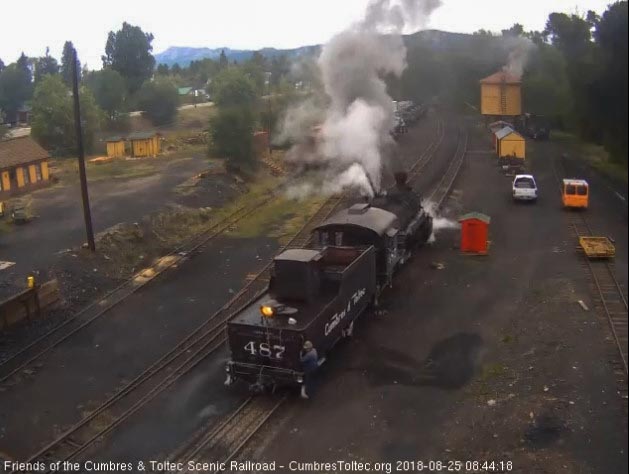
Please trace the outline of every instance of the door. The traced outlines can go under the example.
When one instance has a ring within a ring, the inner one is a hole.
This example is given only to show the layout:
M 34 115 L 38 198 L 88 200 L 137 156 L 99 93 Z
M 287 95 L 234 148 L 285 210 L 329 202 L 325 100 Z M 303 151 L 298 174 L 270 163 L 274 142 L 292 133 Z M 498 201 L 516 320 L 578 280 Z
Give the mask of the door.
M 18 188 L 17 177 L 17 173 L 15 168 L 13 168 L 9 170 L 9 174 L 10 190 L 15 190 Z

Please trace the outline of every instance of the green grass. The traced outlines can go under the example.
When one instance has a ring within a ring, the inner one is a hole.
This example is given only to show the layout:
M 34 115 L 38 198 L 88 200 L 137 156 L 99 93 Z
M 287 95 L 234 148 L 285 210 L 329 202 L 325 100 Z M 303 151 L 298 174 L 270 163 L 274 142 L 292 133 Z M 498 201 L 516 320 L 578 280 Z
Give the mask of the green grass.
M 189 238 L 209 230 L 239 208 L 250 208 L 263 201 L 281 183 L 278 178 L 270 177 L 264 171 L 260 171 L 248 185 L 248 191 L 224 207 L 210 210 L 205 209 L 183 208 L 164 212 L 151 217 L 153 231 L 166 244 L 175 245 Z M 227 235 L 241 237 L 250 237 L 265 234 L 273 225 L 273 218 L 278 219 L 285 216 L 288 211 L 279 203 L 280 199 L 276 198 L 270 203 L 258 209 L 238 223 Z
M 627 184 L 628 182 L 628 171 L 627 166 L 611 161 L 608 153 L 603 146 L 581 141 L 578 137 L 570 133 L 559 131 L 553 131 L 551 137 L 553 141 L 562 143 L 571 149 L 571 154 L 575 154 L 603 174 Z
M 293 199 L 288 199 L 281 195 L 240 222 L 235 230 L 231 235 L 242 237 L 252 237 L 265 235 L 271 237 L 278 238 L 281 243 L 285 243 L 304 225 L 307 220 L 316 210 L 321 203 L 320 199 L 316 200 L 300 201 Z

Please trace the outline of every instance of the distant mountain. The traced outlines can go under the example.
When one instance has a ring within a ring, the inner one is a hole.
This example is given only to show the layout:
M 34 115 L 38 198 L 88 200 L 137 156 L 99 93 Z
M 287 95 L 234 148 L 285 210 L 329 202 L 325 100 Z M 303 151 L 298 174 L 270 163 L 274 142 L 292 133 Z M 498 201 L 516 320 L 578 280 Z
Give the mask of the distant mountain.
M 223 50 L 230 61 L 242 62 L 250 58 L 256 50 L 241 50 L 228 48 L 184 47 L 170 47 L 164 51 L 155 55 L 156 64 L 166 64 L 170 66 L 176 63 L 183 67 L 187 66 L 191 61 L 206 58 L 217 59 Z M 437 30 L 424 30 L 403 36 L 407 46 L 411 47 L 420 43 L 428 46 L 435 50 L 464 49 L 472 35 L 461 33 L 454 33 Z M 289 49 L 265 48 L 258 50 L 263 56 L 271 58 L 280 55 L 286 55 L 290 57 L 296 57 L 316 54 L 320 51 L 321 45 L 312 45 Z M 500 36 L 495 39 L 500 42 Z
M 176 47 L 171 47 L 160 53 L 154 55 L 157 65 L 164 64 L 171 66 L 176 63 L 183 67 L 188 66 L 191 61 L 195 61 L 207 58 L 216 60 L 220 57 L 221 51 L 225 51 L 225 54 L 230 61 L 242 62 L 250 58 L 256 50 L 241 50 L 228 48 L 184 47 Z M 320 46 L 304 46 L 298 48 L 288 49 L 264 48 L 258 51 L 263 55 L 270 58 L 280 55 L 286 55 L 290 57 L 296 57 L 314 54 L 319 50 Z

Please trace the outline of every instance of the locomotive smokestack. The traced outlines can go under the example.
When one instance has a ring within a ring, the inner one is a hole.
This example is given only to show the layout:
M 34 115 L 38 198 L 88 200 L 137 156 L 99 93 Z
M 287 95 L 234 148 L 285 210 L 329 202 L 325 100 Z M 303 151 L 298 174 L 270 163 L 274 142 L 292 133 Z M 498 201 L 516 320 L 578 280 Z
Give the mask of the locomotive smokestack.
M 399 171 L 394 173 L 395 182 L 398 187 L 402 188 L 407 186 L 408 174 L 404 171 Z

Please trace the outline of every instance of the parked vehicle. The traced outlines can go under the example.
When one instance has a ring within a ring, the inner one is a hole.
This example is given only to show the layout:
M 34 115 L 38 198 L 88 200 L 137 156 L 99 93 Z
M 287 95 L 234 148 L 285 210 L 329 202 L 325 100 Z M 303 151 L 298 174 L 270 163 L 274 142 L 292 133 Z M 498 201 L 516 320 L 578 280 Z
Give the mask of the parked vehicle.
M 589 204 L 589 184 L 584 179 L 563 179 L 562 184 L 562 203 L 564 207 L 571 208 L 577 208 L 586 209 Z
M 512 196 L 515 201 L 535 201 L 538 197 L 538 190 L 536 182 L 533 176 L 529 174 L 520 174 L 516 175 L 512 184 Z

